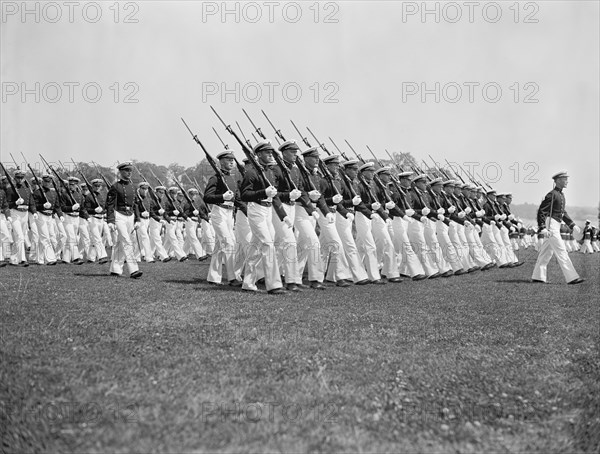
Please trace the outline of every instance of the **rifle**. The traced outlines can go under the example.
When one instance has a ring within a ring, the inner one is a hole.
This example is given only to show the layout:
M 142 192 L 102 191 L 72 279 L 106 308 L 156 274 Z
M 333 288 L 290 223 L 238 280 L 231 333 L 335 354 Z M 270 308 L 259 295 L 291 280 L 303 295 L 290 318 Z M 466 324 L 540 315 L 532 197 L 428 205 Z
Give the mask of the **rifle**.
M 245 169 L 237 159 L 234 155 L 234 157 L 235 162 L 239 173 L 243 176 L 245 173 Z M 218 133 L 214 127 L 212 127 L 213 130 L 222 144 L 226 150 L 230 150 L 228 144 L 227 144 L 223 141 Z M 232 150 L 232 154 L 233 156 L 233 152 Z
M 428 155 L 432 161 L 434 165 L 434 168 L 444 177 L 449 180 L 451 179 L 448 175 L 442 168 L 438 166 L 436 162 L 431 156 L 432 155 Z
M 252 147 L 250 140 L 247 138 L 245 136 L 241 127 L 237 121 L 236 120 L 236 125 L 237 125 L 240 132 L 246 143 L 249 148 L 253 148 Z
M 352 181 L 341 167 L 339 169 L 339 173 L 345 183 L 348 190 L 353 198 L 357 196 L 356 192 L 354 189 Z M 345 153 L 338 147 L 330 136 L 329 139 L 340 154 L 347 162 L 349 160 Z
M 100 176 L 104 182 L 108 189 L 111 186 L 108 181 L 100 171 L 97 164 L 93 161 L 92 162 L 97 172 Z
M 48 204 L 48 199 L 38 178 L 36 174 L 33 169 L 27 161 L 23 153 L 21 152 L 22 155 L 25 163 L 32 173 L 37 185 L 39 188 L 40 192 L 43 196 L 46 204 L 47 202 Z
M 274 159 L 281 170 L 289 187 L 293 190 L 298 190 L 297 186 L 292 179 L 290 169 L 286 166 L 281 157 L 276 150 L 273 154 Z M 250 117 L 244 109 L 241 109 L 250 122 L 259 136 L 266 141 L 266 137 L 263 133 L 260 128 L 256 126 Z M 268 122 L 272 125 L 270 121 Z
M 367 183 L 363 175 L 359 172 L 358 172 L 357 176 L 360 182 L 367 191 L 369 196 L 370 196 L 372 202 L 377 202 L 378 200 L 374 193 L 373 192 L 371 187 Z M 365 162 L 364 160 L 349 143 L 346 139 L 345 141 L 346 143 L 356 156 L 358 160 L 364 164 Z
M 246 155 L 249 161 L 255 168 L 266 187 L 272 186 L 271 182 L 268 179 L 264 171 L 264 169 L 259 163 L 253 154 L 252 151 L 246 143 L 242 141 L 232 128 L 223 121 L 214 108 L 210 106 L 211 110 L 212 110 L 228 132 L 236 139 L 241 146 L 243 151 Z
M 390 174 L 390 178 L 396 189 L 402 196 L 406 196 L 406 194 L 403 188 L 401 187 L 400 183 L 395 176 L 391 173 Z M 383 163 L 376 157 L 372 149 L 367 145 L 367 148 L 371 153 L 374 158 L 381 167 L 384 167 Z M 377 177 L 380 180 L 376 175 L 373 177 Z
M 16 169 L 17 170 L 21 170 L 20 167 L 13 156 L 12 153 L 9 153 L 15 165 Z M 25 187 L 30 188 L 30 185 L 27 179 L 28 178 L 24 178 L 24 183 Z M 35 174 L 34 175 L 35 177 Z
M 77 203 L 70 189 L 67 184 L 65 184 L 63 180 L 58 174 L 54 168 L 45 160 L 41 154 L 39 154 L 40 157 L 44 163 L 47 168 L 54 173 L 54 174 L 60 182 L 63 187 L 66 191 L 70 198 L 73 205 Z M 59 194 L 58 190 L 57 190 L 57 194 Z M 56 186 L 54 187 L 57 189 Z
M 20 196 L 10 175 L 2 163 L 0 161 L 0 165 L 6 176 L 12 189 L 15 193 L 16 194 Z
M 384 195 L 386 199 L 387 202 L 393 202 L 393 201 L 387 191 L 385 186 L 377 174 L 374 174 L 373 179 Z M 376 156 L 371 148 L 367 145 L 366 146 L 366 147 L 370 152 L 379 166 L 381 167 L 385 167 L 381 161 Z M 390 176 L 392 180 L 393 178 L 390 172 Z M 397 189 L 400 190 L 399 186 Z
M 334 191 L 334 195 L 340 195 L 340 194 L 336 186 L 334 185 L 333 180 L 334 180 L 333 176 L 326 165 L 319 159 L 319 163 L 321 171 L 332 187 L 333 191 Z M 307 126 L 307 129 L 312 136 L 317 142 L 322 150 L 330 157 L 331 154 L 324 144 L 318 140 L 311 130 Z
M 198 138 L 191 130 L 188 126 L 186 122 L 181 118 L 182 121 L 192 136 L 194 141 L 201 147 L 205 154 L 207 160 L 215 172 L 216 176 L 221 182 L 225 187 L 227 191 L 231 191 L 226 182 L 225 177 L 221 169 L 217 165 L 213 157 L 209 153 L 201 142 Z
M 152 170 L 150 167 L 149 169 L 153 177 L 158 181 L 159 185 L 165 187 L 165 194 L 170 203 L 175 207 L 175 203 L 166 187 L 163 183 Z
M 188 201 L 194 210 L 197 210 L 197 208 L 194 203 L 190 196 L 188 194 L 178 181 L 176 177 L 174 179 L 175 183 L 182 192 L 187 201 Z
M 149 188 L 149 192 L 151 196 L 160 209 L 164 209 L 163 208 L 158 197 L 153 189 L 145 177 L 141 172 L 134 162 L 132 161 L 133 166 L 140 176 L 144 182 L 148 183 Z
M 295 124 L 291 119 L 290 121 L 294 128 L 295 129 L 305 145 L 310 148 L 311 146 L 306 137 L 302 135 L 302 134 L 299 130 Z
M 307 129 L 311 135 L 319 145 L 319 146 L 328 156 L 331 155 L 331 154 L 323 142 L 321 142 L 316 138 L 315 134 L 311 131 L 309 127 L 307 127 Z
M 82 177 L 91 194 L 95 204 L 99 207 L 100 205 L 97 200 L 96 196 L 91 185 L 81 170 L 77 166 L 73 159 L 71 157 L 71 160 L 73 163 L 75 167 L 74 167 L 79 173 Z

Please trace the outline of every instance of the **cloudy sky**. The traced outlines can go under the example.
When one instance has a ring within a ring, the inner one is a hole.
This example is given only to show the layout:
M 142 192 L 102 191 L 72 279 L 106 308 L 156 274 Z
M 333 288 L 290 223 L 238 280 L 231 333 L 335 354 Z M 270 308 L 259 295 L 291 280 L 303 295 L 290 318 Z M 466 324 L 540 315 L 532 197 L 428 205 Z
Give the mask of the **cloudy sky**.
M 247 134 L 251 127 L 240 111 L 244 107 L 270 137 L 273 133 L 259 111 L 263 108 L 287 137 L 297 138 L 289 120 L 342 144 L 345 138 L 365 155 L 367 143 L 383 159 L 386 150 L 410 152 L 418 159 L 428 160 L 428 155 L 473 167 L 497 189 L 513 191 L 516 203 L 537 203 L 552 185 L 550 175 L 565 168 L 572 176 L 568 190 L 569 205 L 596 206 L 599 199 L 599 2 L 593 1 L 483 2 L 406 2 L 380 1 L 302 2 L 146 2 L 2 2 L 1 61 L 2 90 L 1 147 L 3 163 L 23 151 L 32 162 L 40 152 L 49 160 L 96 161 L 106 166 L 130 158 L 165 164 L 176 162 L 189 167 L 201 159 L 200 152 L 179 119 L 183 116 L 214 155 L 221 150 L 213 125 L 230 144 L 234 144 L 208 106 L 213 105 L 228 123 L 239 121 Z

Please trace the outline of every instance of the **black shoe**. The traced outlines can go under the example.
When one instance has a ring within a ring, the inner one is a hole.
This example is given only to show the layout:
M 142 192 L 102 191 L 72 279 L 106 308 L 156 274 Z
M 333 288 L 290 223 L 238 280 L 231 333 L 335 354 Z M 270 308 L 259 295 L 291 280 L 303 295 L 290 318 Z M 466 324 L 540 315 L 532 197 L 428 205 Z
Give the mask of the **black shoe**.
M 486 271 L 494 267 L 496 265 L 492 262 L 489 263 L 482 267 L 481 271 Z
M 142 272 L 138 270 L 130 274 L 130 278 L 135 279 L 139 278 L 141 277 L 143 273 Z
M 7 266 L 9 264 L 5 261 L 0 261 L 0 268 L 3 267 Z M 54 264 L 56 263 L 55 261 Z
M 120 274 L 113 272 L 111 272 L 110 275 L 116 277 L 120 277 Z
M 499 268 L 505 268 L 509 267 L 509 266 L 508 262 L 507 264 L 499 265 Z
M 398 283 L 402 282 L 402 279 L 399 277 L 396 277 L 388 279 L 388 282 L 393 283 Z
M 241 287 L 243 283 L 243 282 L 236 279 L 229 281 L 229 286 L 236 287 Z
M 173 258 L 169 256 L 169 257 L 166 258 L 161 261 L 164 263 L 170 262 Z
M 299 287 L 294 283 L 290 283 L 286 285 L 286 289 L 289 291 L 295 292 L 299 292 L 301 291 Z
M 200 257 L 199 256 L 198 261 L 203 262 L 201 261 L 206 261 L 209 257 L 208 255 L 204 255 Z
M 434 279 L 440 277 L 440 273 L 438 272 L 434 273 L 433 275 L 429 276 L 429 279 Z
M 461 269 L 457 271 L 453 274 L 456 276 L 458 276 L 462 275 L 467 274 L 467 271 L 463 269 Z
M 336 286 L 341 287 L 347 287 L 351 285 L 350 283 L 345 280 L 340 280 L 336 282 Z M 323 287 L 325 286 L 320 286 Z M 315 288 L 317 287 L 312 287 Z
M 269 289 L 268 294 L 276 294 L 274 295 L 280 294 L 284 294 L 287 292 L 282 288 L 276 288 L 271 290 L 270 291 Z
M 410 276 L 405 274 L 400 274 L 400 277 L 405 278 L 410 278 Z
M 445 278 L 446 278 L 450 277 L 454 275 L 454 272 L 451 270 L 448 271 L 443 273 L 440 277 Z
M 305 289 L 309 289 L 310 287 L 304 284 L 296 284 L 298 288 L 303 290 Z
M 364 280 L 361 280 L 355 283 L 355 285 L 365 285 L 370 283 L 371 282 L 367 279 L 362 279 Z
M 427 278 L 428 277 L 423 274 L 419 274 L 413 277 L 412 278 L 413 281 L 418 281 L 423 280 Z
M 523 261 L 519 261 L 513 264 L 516 267 L 518 267 L 524 264 L 524 262 Z
M 28 267 L 29 265 L 29 263 L 25 261 L 23 261 L 19 263 L 18 266 L 23 267 Z
M 531 279 L 532 284 L 533 283 L 537 283 L 546 284 L 547 282 L 541 280 L 535 279 Z
M 584 279 L 580 278 L 576 278 L 578 279 L 573 280 L 567 283 L 573 285 L 581 283 L 585 282 L 584 281 Z
M 470 273 L 480 270 L 480 267 L 479 266 L 475 266 L 471 268 L 466 272 Z
M 257 279 L 256 284 L 260 284 L 263 285 L 265 284 L 265 280 L 266 279 L 262 278 L 258 280 Z
M 184 262 L 188 260 L 188 257 L 186 256 L 184 256 L 180 258 L 179 261 L 180 262 Z
M 310 283 L 310 288 L 318 290 L 325 290 L 326 288 L 323 284 L 317 281 L 314 281 Z
M 50 262 L 45 265 L 49 266 L 53 266 L 57 264 L 57 261 L 52 261 L 54 262 Z
M 378 285 L 382 285 L 386 284 L 386 282 L 380 279 L 375 280 L 369 282 L 372 284 Z
M 107 257 L 100 259 L 98 262 L 98 264 L 102 265 L 107 263 L 109 261 Z

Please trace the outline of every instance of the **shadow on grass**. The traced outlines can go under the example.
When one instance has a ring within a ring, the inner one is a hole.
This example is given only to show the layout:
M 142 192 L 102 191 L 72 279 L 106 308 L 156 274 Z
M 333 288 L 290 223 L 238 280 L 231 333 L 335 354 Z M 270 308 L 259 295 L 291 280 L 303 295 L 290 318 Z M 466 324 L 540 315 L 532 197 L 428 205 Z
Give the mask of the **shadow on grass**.
M 116 276 L 112 276 L 109 272 L 99 272 L 97 273 L 73 273 L 74 276 L 93 277 L 103 277 L 116 278 Z

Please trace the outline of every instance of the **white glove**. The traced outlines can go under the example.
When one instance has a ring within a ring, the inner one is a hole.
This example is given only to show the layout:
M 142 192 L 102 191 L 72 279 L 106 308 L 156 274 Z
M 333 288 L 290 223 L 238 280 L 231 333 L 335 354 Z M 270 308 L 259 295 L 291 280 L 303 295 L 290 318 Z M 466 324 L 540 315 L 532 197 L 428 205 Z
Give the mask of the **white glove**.
M 512 221 L 513 220 L 515 219 L 515 216 L 512 214 L 511 213 L 508 217 L 508 219 Z
M 464 210 L 466 214 L 470 214 L 472 210 L 470 207 L 466 207 L 465 210 Z
M 11 224 L 12 223 L 12 219 L 11 217 L 7 217 L 7 219 L 6 217 L 7 223 Z
M 438 220 L 443 221 L 445 220 L 445 216 L 442 214 L 438 214 L 437 216 Z
M 475 226 L 475 230 L 479 233 L 481 233 L 481 228 L 480 226 L 476 224 Z
M 490 220 L 490 225 L 496 225 L 496 222 L 492 220 L 491 222 Z
M 163 226 L 167 224 L 167 221 L 164 219 L 162 219 L 159 221 L 162 226 Z
M 47 202 L 43 204 L 43 207 L 48 210 L 49 209 L 53 206 L 52 205 L 50 202 Z
M 113 223 L 109 223 L 108 226 L 110 231 L 113 232 L 116 230 L 116 225 Z
M 422 223 L 426 223 L 426 222 L 428 218 L 425 216 L 421 216 L 420 220 Z
M 359 205 L 362 201 L 361 197 L 357 195 L 352 199 L 352 202 L 354 206 L 355 206 Z
M 321 216 L 319 212 L 315 210 L 311 214 L 317 222 L 319 220 Z
M 388 219 L 385 220 L 387 221 L 385 221 L 388 228 L 392 226 L 392 221 L 389 217 Z
M 380 209 L 381 208 L 381 204 L 379 202 L 375 202 L 371 204 L 371 209 L 374 211 L 376 211 Z
M 506 214 L 502 214 L 501 216 L 501 220 L 506 220 L 507 217 Z
M 514 226 L 511 226 L 509 230 L 510 230 L 511 233 L 514 233 L 516 230 Z
M 103 208 L 99 206 L 95 208 L 94 211 L 99 214 L 100 213 L 102 213 L 103 209 Z
M 388 201 L 385 205 L 385 207 L 388 211 L 389 210 L 393 209 L 396 206 L 394 202 L 393 201 Z
M 24 202 L 24 198 L 23 200 L 20 196 L 16 201 L 16 203 L 15 201 L 16 205 L 22 205 Z
M 346 219 L 350 221 L 351 222 L 353 222 L 354 218 L 354 214 L 350 212 L 349 211 L 346 215 Z
M 149 218 L 149 213 L 147 211 L 143 211 L 141 214 L 142 217 L 145 218 Z
M 543 236 L 541 237 L 546 237 L 546 238 L 550 236 L 550 232 L 545 228 L 539 231 L 539 235 L 540 234 Z
M 334 213 L 328 213 L 326 216 L 326 220 L 327 220 L 329 224 L 333 224 L 335 221 L 335 217 Z
M 445 214 L 445 209 L 442 207 L 440 207 L 437 211 L 438 214 L 443 214 L 441 215 Z
M 158 211 L 158 213 L 161 217 L 165 212 L 166 211 L 162 208 L 161 207 Z
M 270 186 L 265 189 L 265 192 L 267 196 L 268 197 L 275 197 L 277 194 L 277 190 L 275 187 L 271 186 Z
M 195 216 L 198 216 L 199 212 L 198 210 L 193 210 L 192 214 Z
M 284 223 L 290 228 L 292 228 L 293 224 L 289 216 L 285 216 L 283 220 Z
M 453 205 L 452 205 L 448 208 L 448 212 L 451 214 L 452 214 L 456 211 L 456 207 Z
M 223 197 L 224 201 L 231 201 L 234 197 L 234 193 L 230 190 L 229 190 L 224 193 L 223 192 Z
M 573 228 L 573 232 L 576 234 L 580 234 L 581 230 L 582 229 L 578 226 L 576 224 Z
M 343 199 L 342 195 L 338 194 L 337 194 L 332 197 L 333 204 L 339 204 Z
M 59 219 L 61 222 L 64 222 L 64 216 L 60 216 Z
M 34 213 L 32 216 L 34 220 L 37 220 L 39 216 L 38 213 Z
M 173 214 L 174 216 L 178 216 L 180 212 L 177 210 L 173 210 Z
M 421 210 L 421 214 L 424 216 L 428 216 L 426 215 L 430 214 L 430 209 L 427 207 L 426 207 Z
M 77 203 L 76 203 L 72 206 L 72 210 L 75 211 L 77 211 L 80 207 L 81 206 Z
M 483 210 L 480 210 L 476 212 L 476 217 L 481 218 L 483 216 L 484 212 Z
M 405 213 L 408 217 L 412 217 L 415 213 L 415 211 L 411 208 L 410 208 L 406 210 Z
M 321 196 L 321 194 L 320 192 L 316 190 L 313 190 L 308 193 L 310 200 L 314 202 L 318 200 Z
M 293 201 L 297 200 L 302 194 L 298 189 L 293 189 L 290 193 L 290 200 Z
M 501 216 L 497 214 L 495 215 L 494 216 L 495 221 L 499 221 L 501 218 Z
M 141 225 L 142 224 L 138 221 L 139 222 L 135 222 L 134 225 L 134 229 L 137 230 Z
M 461 219 L 465 218 L 466 215 L 464 211 L 462 211 L 458 213 L 458 217 Z
M 464 222 L 464 226 L 467 227 L 472 227 L 472 223 L 470 221 L 466 220 Z
M 517 224 L 517 228 L 521 229 L 523 227 L 521 222 L 520 222 Z

